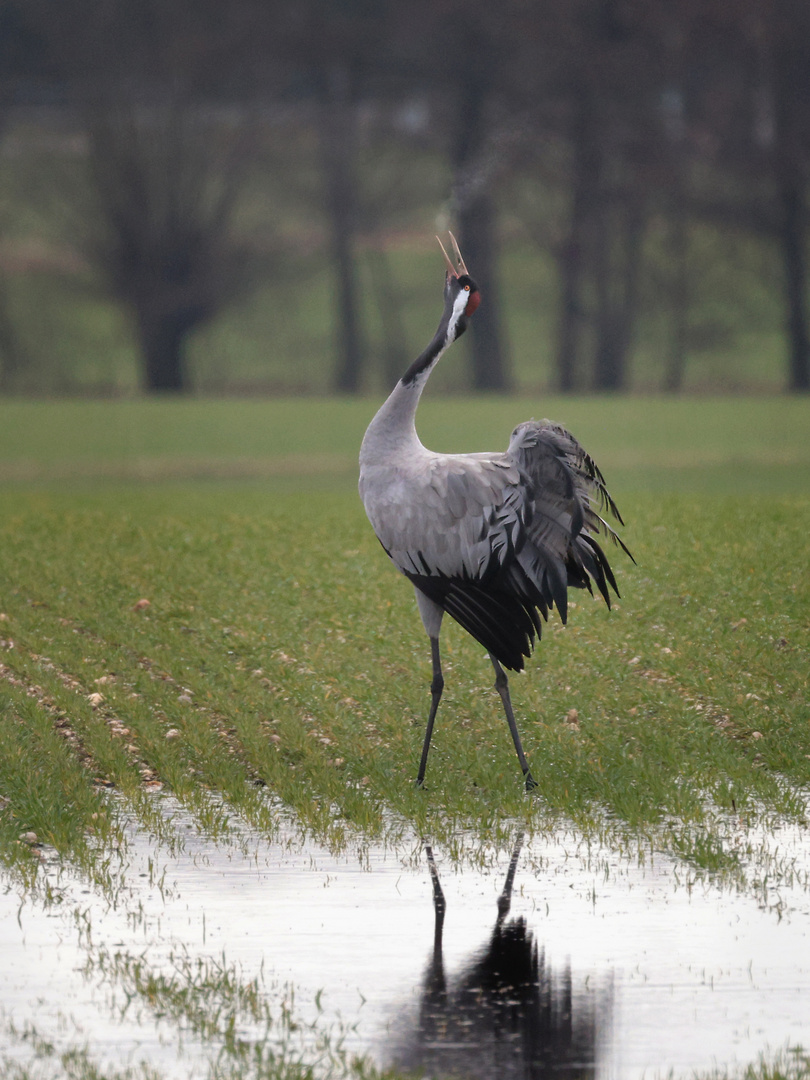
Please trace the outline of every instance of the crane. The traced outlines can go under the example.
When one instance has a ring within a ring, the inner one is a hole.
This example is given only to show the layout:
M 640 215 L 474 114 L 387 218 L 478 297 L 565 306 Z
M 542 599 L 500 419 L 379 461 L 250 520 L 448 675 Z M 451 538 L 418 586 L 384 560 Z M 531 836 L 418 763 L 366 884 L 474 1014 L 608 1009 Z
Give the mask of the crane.
M 433 339 L 404 373 L 367 428 L 361 445 L 359 491 L 369 520 L 388 558 L 414 585 L 419 612 L 430 642 L 432 663 L 431 700 L 416 785 L 423 785 L 434 724 L 444 685 L 439 640 L 443 615 L 448 613 L 486 649 L 495 671 L 495 681 L 528 792 L 537 787 L 524 753 L 513 710 L 506 670 L 522 671 L 552 607 L 566 623 L 568 586 L 592 590 L 594 584 L 610 608 L 609 588 L 619 595 L 615 578 L 598 537 L 607 536 L 633 557 L 601 513 L 609 513 L 624 525 L 596 464 L 566 429 L 547 420 L 522 422 L 514 429 L 506 452 L 438 454 L 422 446 L 415 428 L 416 410 L 429 376 L 447 348 L 464 333 L 482 298 L 451 232 L 455 265 L 439 239 L 446 266 L 443 313 Z

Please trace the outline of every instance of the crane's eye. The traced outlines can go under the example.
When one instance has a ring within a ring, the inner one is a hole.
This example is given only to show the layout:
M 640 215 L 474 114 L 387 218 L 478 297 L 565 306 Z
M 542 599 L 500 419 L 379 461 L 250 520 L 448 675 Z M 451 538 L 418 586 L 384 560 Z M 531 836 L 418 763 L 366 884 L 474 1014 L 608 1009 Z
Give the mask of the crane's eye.
M 469 284 L 465 284 L 464 289 L 464 290 L 468 292 L 470 291 L 470 287 Z

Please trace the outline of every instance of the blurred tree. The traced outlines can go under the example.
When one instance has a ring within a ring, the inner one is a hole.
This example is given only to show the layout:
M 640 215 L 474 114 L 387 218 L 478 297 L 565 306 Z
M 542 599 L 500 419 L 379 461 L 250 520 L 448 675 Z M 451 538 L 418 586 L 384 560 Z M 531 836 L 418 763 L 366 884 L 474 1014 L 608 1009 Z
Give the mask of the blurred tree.
M 25 94 L 26 83 L 43 75 L 41 59 L 43 42 L 40 37 L 28 26 L 19 0 L 0 0 L 0 147 L 4 139 L 12 106 Z M 0 391 L 7 392 L 14 390 L 20 373 L 27 365 L 28 357 L 12 316 L 5 262 L 0 260 Z M 5 235 L 8 226 L 7 211 L 4 205 L 0 214 L 0 239 Z
M 570 48 L 566 76 L 558 83 L 560 127 L 558 131 L 568 148 L 568 219 L 557 252 L 561 282 L 556 359 L 557 384 L 563 392 L 577 389 L 624 390 L 629 382 L 629 360 L 640 311 L 640 283 L 643 271 L 645 232 L 660 172 L 662 149 L 661 99 L 663 93 L 660 28 L 649 10 L 608 0 L 582 0 L 565 29 Z
M 772 158 L 777 200 L 777 234 L 782 254 L 788 348 L 788 387 L 794 391 L 810 391 L 810 332 L 808 328 L 807 287 L 807 252 L 808 232 L 807 187 L 810 170 L 810 12 L 806 3 L 793 0 L 777 0 L 767 10 L 771 23 L 765 31 L 769 38 L 769 66 L 773 79 L 774 141 Z
M 560 391 L 622 389 L 627 385 L 629 356 L 640 311 L 640 290 L 653 165 L 660 152 L 660 66 L 651 41 L 651 29 L 637 7 L 608 0 L 582 0 L 568 5 L 549 0 L 540 16 L 536 12 L 515 21 L 515 51 L 510 57 L 508 92 L 523 116 L 521 168 L 527 182 L 557 196 L 546 205 L 524 198 L 519 207 L 529 234 L 556 262 L 558 282 L 557 332 L 554 347 L 554 380 Z
M 334 387 L 351 393 L 368 385 L 369 331 L 358 276 L 358 246 L 369 250 L 370 294 L 379 308 L 383 365 L 391 375 L 403 365 L 402 294 L 388 265 L 382 234 L 399 212 L 393 184 L 385 195 L 368 181 L 382 128 L 373 120 L 396 103 L 420 103 L 425 143 L 445 190 L 444 210 L 486 298 L 471 328 L 472 387 L 496 390 L 511 386 L 511 366 L 499 295 L 499 238 L 505 229 L 529 231 L 555 260 L 558 292 L 555 380 L 560 389 L 621 389 L 630 384 L 630 359 L 643 302 L 667 311 L 664 384 L 674 390 L 684 383 L 697 285 L 690 258 L 707 220 L 722 235 L 754 233 L 781 254 L 790 388 L 806 389 L 810 380 L 810 333 L 807 309 L 807 185 L 810 157 L 810 7 L 802 0 L 572 0 L 506 0 L 496 7 L 481 0 L 301 0 L 296 5 L 276 0 L 86 0 L 0 0 L 0 31 L 6 11 L 22 12 L 45 43 L 35 62 L 47 69 L 62 110 L 83 133 L 85 188 L 64 186 L 62 194 L 82 210 L 73 241 L 108 289 L 131 312 L 144 359 L 144 386 L 180 390 L 188 383 L 183 357 L 191 333 L 256 284 L 268 264 L 238 232 L 240 200 L 253 165 L 253 116 L 267 132 L 283 108 L 301 133 L 296 149 L 308 163 L 296 175 L 297 214 L 323 226 L 334 288 Z M 4 318 L 0 278 L 0 342 L 6 374 L 15 367 L 12 320 Z M 280 153 L 271 164 L 276 192 L 294 183 Z M 537 190 L 534 209 L 511 198 L 521 186 Z M 641 288 L 654 276 L 657 292 Z M 435 187 L 425 201 L 439 205 Z
M 189 335 L 227 304 L 256 285 L 257 260 L 252 247 L 233 239 L 231 224 L 242 179 L 243 153 L 241 138 L 223 130 L 220 118 L 201 115 L 200 109 L 179 100 L 148 108 L 130 105 L 94 107 L 88 115 L 88 162 L 96 199 L 98 226 L 87 230 L 82 248 L 117 297 L 125 303 L 133 315 L 144 363 L 143 387 L 150 391 L 181 391 L 189 388 L 184 348 Z
M 360 144 L 360 116 L 366 101 L 392 93 L 389 78 L 390 51 L 386 37 L 392 5 L 389 0 L 302 0 L 294 6 L 281 5 L 271 14 L 273 47 L 295 68 L 301 98 L 310 97 L 316 104 L 322 178 L 322 198 L 329 238 L 328 247 L 333 277 L 335 370 L 332 384 L 338 392 L 357 393 L 364 385 L 369 354 L 364 316 L 360 299 L 357 251 L 358 238 L 366 218 L 364 192 L 358 164 Z
M 749 233 L 777 244 L 783 267 L 782 287 L 788 360 L 788 389 L 810 389 L 810 337 L 807 304 L 807 256 L 808 228 L 806 200 L 810 155 L 810 8 L 800 0 L 774 0 L 766 5 L 750 0 L 732 5 L 723 0 L 709 0 L 701 5 L 682 0 L 668 14 L 677 27 L 681 53 L 679 82 L 682 90 L 680 153 L 672 162 L 673 205 L 681 220 L 682 238 L 674 243 L 685 259 L 685 220 L 707 221 L 728 235 Z M 666 389 L 677 388 L 684 362 L 671 360 Z M 682 277 L 676 284 L 682 303 L 687 286 Z
M 334 59 L 318 72 L 320 136 L 323 176 L 330 233 L 330 249 L 335 278 L 336 351 L 337 359 L 334 386 L 339 392 L 354 393 L 359 392 L 366 362 L 367 351 L 360 309 L 355 247 L 359 223 L 359 196 L 356 169 L 357 131 L 357 104 L 352 92 L 352 74 L 348 63 Z
M 438 147 L 451 163 L 452 181 L 446 204 L 448 223 L 456 232 L 464 256 L 485 298 L 470 328 L 471 387 L 478 390 L 508 390 L 512 384 L 508 343 L 503 321 L 498 269 L 499 244 L 498 191 L 500 182 L 508 173 L 515 146 L 514 127 L 523 103 L 513 71 L 527 58 L 520 32 L 526 6 L 513 0 L 494 6 L 481 0 L 416 0 L 410 5 L 393 5 L 388 36 L 394 70 L 404 79 L 405 93 L 424 95 L 429 102 Z
M 68 9 L 52 0 L 32 0 L 37 26 L 47 41 L 52 69 L 64 82 L 70 102 L 85 123 L 89 191 L 70 191 L 80 212 L 74 242 L 108 289 L 131 312 L 143 360 L 143 388 L 148 391 L 183 391 L 189 387 L 185 353 L 189 335 L 229 303 L 255 286 L 265 261 L 251 245 L 234 238 L 233 220 L 246 174 L 250 111 L 227 109 L 229 60 L 241 50 L 240 26 L 224 20 L 210 5 L 150 0 L 79 0 Z
M 485 300 L 471 326 L 471 382 L 474 389 L 484 391 L 507 391 L 511 385 L 507 344 L 502 315 L 498 269 L 498 239 L 495 182 L 505 163 L 497 157 L 497 123 L 508 123 L 508 117 L 497 118 L 496 96 L 499 71 L 499 42 L 490 35 L 489 21 L 480 10 L 469 19 L 459 23 L 456 34 L 453 66 L 455 82 L 453 108 L 450 114 L 450 156 L 454 179 L 450 206 L 457 221 L 461 249 Z

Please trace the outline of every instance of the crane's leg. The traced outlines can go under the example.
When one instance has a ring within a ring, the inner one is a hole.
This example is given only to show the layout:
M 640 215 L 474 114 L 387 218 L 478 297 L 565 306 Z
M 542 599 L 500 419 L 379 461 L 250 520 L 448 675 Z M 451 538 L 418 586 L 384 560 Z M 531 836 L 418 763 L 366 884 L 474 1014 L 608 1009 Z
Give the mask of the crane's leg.
M 498 923 L 502 924 L 510 910 L 513 886 L 517 865 L 524 839 L 525 833 L 521 830 L 517 835 L 514 845 L 503 890 L 498 900 Z
M 421 787 L 424 780 L 430 743 L 436 714 L 444 686 L 444 682 L 441 667 L 439 644 L 439 638 L 430 636 L 432 658 L 433 676 L 431 684 L 431 704 L 418 774 L 416 781 L 416 786 Z
M 442 932 L 446 909 L 446 901 L 441 885 L 431 845 L 425 845 L 425 850 L 432 882 L 434 909 L 434 965 L 441 964 L 442 956 Z
M 501 665 L 493 655 L 489 654 L 496 673 L 495 687 L 501 697 L 507 720 L 524 778 L 526 791 L 531 791 L 538 786 L 532 776 L 523 750 L 512 707 L 507 676 Z

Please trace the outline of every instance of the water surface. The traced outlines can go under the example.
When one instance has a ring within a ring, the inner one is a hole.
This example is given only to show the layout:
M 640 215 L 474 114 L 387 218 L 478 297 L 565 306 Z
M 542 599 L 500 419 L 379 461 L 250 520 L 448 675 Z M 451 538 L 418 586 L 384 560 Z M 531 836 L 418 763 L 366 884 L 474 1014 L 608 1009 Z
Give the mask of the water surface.
M 136 995 L 110 972 L 110 956 L 136 957 L 148 970 L 176 972 L 178 956 L 236 966 L 245 979 L 261 977 L 264 992 L 303 1021 L 294 1037 L 314 1046 L 318 1033 L 381 1064 L 417 1065 L 436 1077 L 454 1070 L 481 1077 L 567 1075 L 628 1078 L 748 1063 L 763 1051 L 810 1042 L 810 897 L 797 882 L 762 900 L 691 880 L 683 865 L 662 855 L 641 865 L 584 842 L 570 829 L 522 840 L 516 830 L 513 851 L 482 851 L 484 869 L 461 869 L 416 837 L 398 851 L 370 847 L 337 855 L 284 829 L 273 842 L 243 834 L 238 845 L 198 835 L 167 801 L 184 839 L 182 845 L 163 844 L 132 826 L 122 868 L 124 886 L 113 903 L 46 855 L 44 873 L 60 902 L 21 896 L 7 882 L 0 899 L 0 1016 L 7 1055 L 26 1061 L 31 1042 L 18 1036 L 27 1025 L 60 1048 L 87 1044 L 94 1061 L 118 1068 L 145 1060 L 168 1077 L 205 1077 L 222 1041 L 201 1035 Z M 807 865 L 805 836 L 784 832 L 773 841 Z M 244 1038 L 266 1037 L 246 1024 Z

